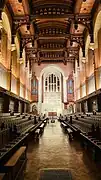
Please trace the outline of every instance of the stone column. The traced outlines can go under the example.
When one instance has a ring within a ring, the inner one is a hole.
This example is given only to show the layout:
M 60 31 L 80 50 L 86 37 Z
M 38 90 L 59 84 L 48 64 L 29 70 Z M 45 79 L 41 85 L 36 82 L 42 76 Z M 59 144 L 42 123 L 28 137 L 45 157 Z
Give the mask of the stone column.
M 23 88 L 24 99 L 25 97 L 26 99 L 26 85 L 24 83 Z
M 86 97 L 88 94 L 88 80 L 87 76 L 85 81 L 86 89 Z
M 7 70 L 7 90 L 10 91 L 11 91 L 11 69 Z
M 2 62 L 2 58 L 1 49 L 1 42 L 2 30 L 2 26 L 0 29 L 0 62 Z
M 97 62 L 95 60 L 95 54 L 94 47 L 94 43 L 90 43 L 90 49 L 92 50 L 93 54 L 93 60 L 94 68 L 94 72 L 95 86 L 95 92 L 98 88 L 98 69 L 96 68 L 97 66 Z
M 80 98 L 82 98 L 82 85 L 80 83 Z
M 88 83 L 87 70 L 87 62 L 85 57 L 85 79 L 86 91 L 86 97 L 88 94 Z

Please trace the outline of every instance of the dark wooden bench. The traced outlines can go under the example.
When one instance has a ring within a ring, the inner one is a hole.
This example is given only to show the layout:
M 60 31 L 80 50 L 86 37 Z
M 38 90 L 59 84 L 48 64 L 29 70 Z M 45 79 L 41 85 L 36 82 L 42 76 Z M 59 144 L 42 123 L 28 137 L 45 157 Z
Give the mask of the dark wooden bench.
M 100 160 L 101 162 L 101 141 L 91 136 L 86 135 L 82 133 L 80 133 L 81 137 L 81 143 L 86 150 L 87 148 L 89 152 L 89 149 L 91 153 L 89 154 L 92 154 L 93 159 L 99 161 Z
M 6 169 L 7 173 L 7 180 L 14 180 L 21 179 L 21 175 L 22 176 L 26 161 L 26 147 L 25 146 L 21 147 L 14 153 L 14 154 L 7 162 L 6 164 L 5 162 L 4 169 Z
M 42 123 L 38 128 L 40 129 L 40 133 L 43 133 L 44 129 L 44 123 Z
M 73 131 L 69 128 L 67 128 L 67 132 L 69 136 L 69 139 L 72 139 L 73 137 Z
M 64 122 L 67 126 L 67 128 L 69 128 L 73 131 L 72 134 L 74 138 L 77 137 L 78 139 L 81 131 L 73 126 L 74 125 L 69 123 L 65 121 Z
M 40 129 L 37 129 L 34 134 L 35 141 L 36 140 L 39 138 L 40 134 Z
M 6 180 L 6 176 L 5 178 L 6 174 L 4 173 L 0 173 L 0 180 Z
M 61 122 L 61 126 L 64 128 L 67 128 L 67 124 L 66 124 L 63 122 Z
M 27 146 L 27 143 L 28 139 L 27 141 L 28 135 L 29 134 L 25 134 L 25 135 L 20 136 L 14 140 L 10 142 L 8 143 L 10 144 L 6 144 L 4 148 L 0 149 L 0 165 L 4 165 L 6 163 L 4 162 L 8 162 L 7 161 L 12 155 L 13 154 L 14 154 L 17 149 L 23 145 Z

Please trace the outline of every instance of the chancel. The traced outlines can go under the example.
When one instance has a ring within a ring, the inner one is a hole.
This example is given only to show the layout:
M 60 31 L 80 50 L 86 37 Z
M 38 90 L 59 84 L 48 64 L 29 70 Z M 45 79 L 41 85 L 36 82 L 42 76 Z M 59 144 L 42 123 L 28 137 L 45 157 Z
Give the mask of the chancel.
M 101 159 L 101 0 L 15 0 L 0 0 L 0 179 L 5 180 L 49 180 L 58 179 L 62 180 L 69 179 L 94 180 L 101 179 L 100 165 Z

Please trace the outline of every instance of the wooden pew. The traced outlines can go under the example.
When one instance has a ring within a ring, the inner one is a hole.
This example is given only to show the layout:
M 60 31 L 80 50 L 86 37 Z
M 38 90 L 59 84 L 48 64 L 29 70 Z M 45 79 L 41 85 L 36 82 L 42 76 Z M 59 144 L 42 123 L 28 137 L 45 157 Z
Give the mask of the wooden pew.
M 27 160 L 26 155 L 26 147 L 24 146 L 22 147 L 20 147 L 14 154 L 7 162 L 6 164 L 5 162 L 4 169 L 6 169 L 7 173 L 7 180 L 23 179 L 23 171 Z
M 66 121 L 63 122 L 67 125 L 68 129 L 69 127 L 73 132 L 72 134 L 74 139 L 76 136 L 78 138 L 80 134 L 81 131 L 75 127 L 74 128 L 73 124 L 71 124 Z
M 27 146 L 27 143 L 28 139 L 27 141 L 28 135 L 29 134 L 25 134 L 25 135 L 19 137 L 12 141 L 7 145 L 9 146 L 8 148 L 6 144 L 6 147 L 5 147 L 1 149 L 0 150 L 0 154 L 1 152 L 0 157 L 0 165 L 4 165 L 4 164 L 12 155 L 13 153 L 14 155 L 15 151 L 23 145 Z
M 0 134 L 0 141 L 1 139 L 0 143 L 1 141 L 0 147 L 1 145 L 0 152 L 0 165 L 2 165 L 10 158 L 12 154 L 14 154 L 17 149 L 23 145 L 27 146 L 28 140 L 30 137 L 30 135 L 34 133 L 37 128 L 38 130 L 38 127 L 44 122 L 42 121 L 41 121 L 35 125 L 31 125 L 31 127 L 29 123 L 29 126 L 27 123 L 27 129 L 24 129 L 23 133 L 15 139 L 13 140 L 14 139 L 10 140 L 7 144 L 6 142 L 6 147 L 5 144 L 1 143 L 3 142 L 3 137 L 2 137 L 3 135 L 1 130 Z M 11 144 L 11 148 L 10 146 Z M 4 136 L 5 138 L 5 135 Z M 2 146 L 3 145 L 5 146 Z M 10 147 L 7 147 L 8 146 Z
M 0 180 L 6 180 L 6 174 L 4 173 L 0 173 Z
M 88 153 L 89 151 L 91 156 L 92 156 L 93 160 L 97 161 L 101 161 L 101 141 L 96 139 L 97 138 L 91 137 L 93 136 L 88 136 L 82 133 L 80 133 L 81 137 L 81 144 L 87 151 L 88 149 Z
M 44 123 L 43 123 L 39 126 L 40 132 L 41 133 L 43 133 L 44 129 Z
M 38 129 L 34 132 L 34 136 L 35 140 L 39 139 L 40 133 L 40 129 Z
M 72 140 L 73 136 L 73 131 L 69 128 L 67 128 L 67 132 L 69 136 L 69 139 Z

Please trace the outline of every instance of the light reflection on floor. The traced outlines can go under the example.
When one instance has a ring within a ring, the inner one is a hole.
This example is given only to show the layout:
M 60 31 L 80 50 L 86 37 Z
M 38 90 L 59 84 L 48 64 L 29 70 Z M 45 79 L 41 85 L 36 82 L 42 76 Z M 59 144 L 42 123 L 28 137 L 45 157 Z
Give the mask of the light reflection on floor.
M 38 178 L 39 173 L 40 169 L 45 168 L 65 168 L 70 170 L 74 179 L 77 180 L 101 180 L 101 172 L 100 167 L 93 162 L 93 160 L 89 159 L 86 152 L 82 150 L 82 149 L 79 143 L 75 141 L 69 142 L 68 137 L 66 134 L 64 134 L 62 130 L 58 121 L 57 120 L 54 124 L 50 123 L 46 125 L 44 132 L 39 141 L 40 142 L 34 143 L 34 141 L 33 141 L 29 143 L 28 151 L 27 155 L 28 159 L 26 169 L 25 176 L 25 180 L 37 180 Z

